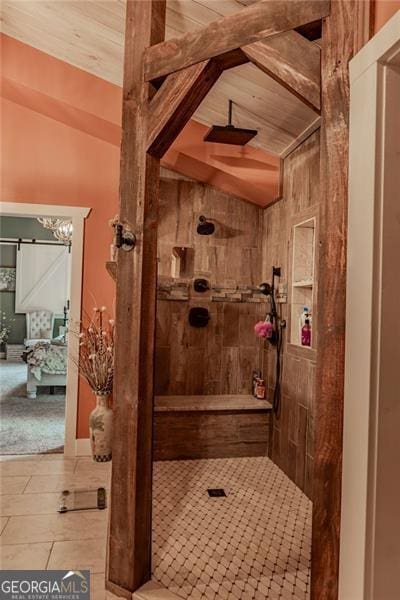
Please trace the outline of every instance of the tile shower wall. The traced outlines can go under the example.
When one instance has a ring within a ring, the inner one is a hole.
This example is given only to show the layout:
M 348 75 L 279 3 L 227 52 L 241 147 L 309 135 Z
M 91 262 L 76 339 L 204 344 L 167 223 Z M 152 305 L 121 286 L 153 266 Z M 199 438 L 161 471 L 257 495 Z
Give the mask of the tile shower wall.
M 262 345 L 256 338 L 253 332 L 254 323 L 265 316 L 265 302 L 262 298 L 240 301 L 240 292 L 236 301 L 225 302 L 222 298 L 215 299 L 216 292 L 197 293 L 189 286 L 189 300 L 158 300 L 156 344 L 156 391 L 157 395 L 194 394 L 250 394 L 252 370 L 262 364 Z M 194 253 L 193 273 L 189 280 L 189 284 L 197 277 L 206 278 L 214 288 L 232 291 L 230 295 L 238 288 L 249 289 L 260 284 L 263 219 L 263 209 L 206 185 L 189 180 L 163 177 L 161 181 L 158 258 L 159 262 L 159 283 L 171 283 L 173 247 L 190 247 Z M 202 306 L 209 310 L 211 318 L 206 328 L 192 328 L 188 322 L 188 311 L 193 306 Z M 212 236 L 202 236 L 195 233 L 200 214 L 212 219 L 217 228 Z
M 285 342 L 283 350 L 283 363 L 281 413 L 280 419 L 273 418 L 271 453 L 271 458 L 308 496 L 312 498 L 313 456 L 313 423 L 315 392 L 315 370 L 317 351 L 291 345 L 288 339 L 290 327 L 285 331 Z M 316 132 L 284 160 L 283 199 L 264 212 L 263 257 L 263 275 L 269 282 L 273 265 L 282 266 L 282 281 L 289 282 L 292 256 L 291 251 L 291 233 L 293 225 L 313 216 L 318 216 L 319 200 L 319 132 Z M 267 374 L 269 394 L 272 394 L 275 380 L 275 351 L 269 346 L 264 353 L 264 370 Z M 289 320 L 291 291 L 289 286 L 287 304 L 282 305 L 282 317 Z M 318 278 L 317 260 L 314 280 L 317 285 Z M 317 345 L 315 326 L 313 332 L 314 341 Z

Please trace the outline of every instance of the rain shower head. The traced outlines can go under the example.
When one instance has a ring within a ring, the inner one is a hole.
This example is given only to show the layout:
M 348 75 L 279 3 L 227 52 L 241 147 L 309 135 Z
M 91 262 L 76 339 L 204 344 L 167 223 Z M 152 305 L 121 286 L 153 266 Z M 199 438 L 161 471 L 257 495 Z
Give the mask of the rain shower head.
M 213 234 L 215 230 L 215 226 L 212 222 L 208 221 L 206 217 L 202 215 L 199 218 L 199 222 L 197 226 L 197 233 L 200 235 L 209 235 Z
M 257 135 L 258 131 L 256 130 L 235 127 L 232 123 L 232 101 L 229 99 L 229 104 L 228 125 L 224 126 L 214 125 L 209 129 L 203 139 L 207 142 L 213 142 L 225 144 L 238 145 L 242 146 L 246 144 Z

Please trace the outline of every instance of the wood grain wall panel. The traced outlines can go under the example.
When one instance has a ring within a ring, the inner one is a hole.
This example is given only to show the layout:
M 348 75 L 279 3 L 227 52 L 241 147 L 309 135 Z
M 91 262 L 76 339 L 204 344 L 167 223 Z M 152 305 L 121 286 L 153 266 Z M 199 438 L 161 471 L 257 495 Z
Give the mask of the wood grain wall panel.
M 156 387 L 158 395 L 199 394 L 250 393 L 252 370 L 261 367 L 263 358 L 262 343 L 254 336 L 254 324 L 265 317 L 266 303 L 211 301 L 211 291 L 204 294 L 194 292 L 191 288 L 189 301 L 172 300 L 158 300 L 156 338 Z M 256 287 L 261 281 L 262 259 L 263 209 L 206 185 L 185 179 L 170 178 L 166 172 L 160 183 L 160 220 L 158 242 L 158 267 L 159 281 L 170 278 L 172 265 L 172 251 L 174 247 L 190 247 L 194 253 L 194 271 L 189 283 L 196 277 L 206 277 L 212 286 L 235 290 L 237 286 Z M 201 305 L 209 310 L 210 318 L 208 326 L 204 328 L 192 328 L 188 322 L 189 308 Z M 199 236 L 196 231 L 199 215 L 203 215 L 215 221 L 215 233 L 210 236 Z
M 272 439 L 270 447 L 271 457 L 308 496 L 312 498 L 313 440 L 314 432 L 313 427 L 316 396 L 315 383 L 316 361 L 317 351 L 292 346 L 288 341 L 289 330 L 286 329 L 283 352 L 282 391 L 281 413 L 279 419 L 274 415 L 271 430 Z M 316 131 L 284 160 L 283 199 L 264 211 L 263 256 L 262 272 L 265 279 L 270 282 L 272 265 L 282 267 L 282 282 L 288 282 L 291 265 L 291 229 L 295 221 L 300 222 L 314 215 L 318 217 L 320 196 L 319 165 L 319 131 Z M 273 388 L 275 380 L 275 349 L 268 347 L 264 352 L 264 371 L 267 375 L 269 395 L 273 394 Z M 282 318 L 287 319 L 290 313 L 291 290 L 288 289 L 288 302 L 280 307 Z M 318 271 L 315 274 L 316 286 L 318 282 Z
M 247 412 L 229 411 L 197 411 L 196 413 L 190 412 L 156 412 L 154 420 L 154 460 L 194 459 L 251 456 L 266 456 L 268 451 L 268 434 L 270 415 L 268 411 L 251 411 Z

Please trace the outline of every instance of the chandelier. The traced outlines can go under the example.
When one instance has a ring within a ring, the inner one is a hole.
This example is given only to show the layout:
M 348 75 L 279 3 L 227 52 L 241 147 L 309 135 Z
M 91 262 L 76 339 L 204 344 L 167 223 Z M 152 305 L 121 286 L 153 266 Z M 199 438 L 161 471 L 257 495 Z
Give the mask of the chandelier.
M 63 221 L 57 228 L 53 233 L 54 237 L 58 240 L 62 242 L 66 245 L 70 245 L 71 243 L 73 231 L 73 226 L 71 222 L 67 222 Z
M 52 231 L 58 230 L 57 229 L 64 223 L 63 219 L 52 217 L 38 217 L 37 220 L 44 228 L 49 229 Z
M 63 219 L 59 218 L 51 217 L 38 217 L 37 220 L 43 227 L 52 231 L 55 238 L 60 241 L 66 245 L 70 245 L 71 244 L 73 229 L 72 223 Z

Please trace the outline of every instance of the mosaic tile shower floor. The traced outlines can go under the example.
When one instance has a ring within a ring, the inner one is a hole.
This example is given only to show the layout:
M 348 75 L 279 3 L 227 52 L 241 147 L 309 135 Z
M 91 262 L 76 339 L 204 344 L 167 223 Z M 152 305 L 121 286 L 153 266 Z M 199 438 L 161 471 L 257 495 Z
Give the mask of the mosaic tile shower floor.
M 158 462 L 154 464 L 153 543 L 153 579 L 181 598 L 188 600 L 212 599 L 245 600 L 285 599 L 302 600 L 309 599 L 312 503 L 271 460 L 265 457 L 248 458 L 218 459 Z M 207 494 L 207 488 L 223 488 L 228 496 L 212 498 Z

